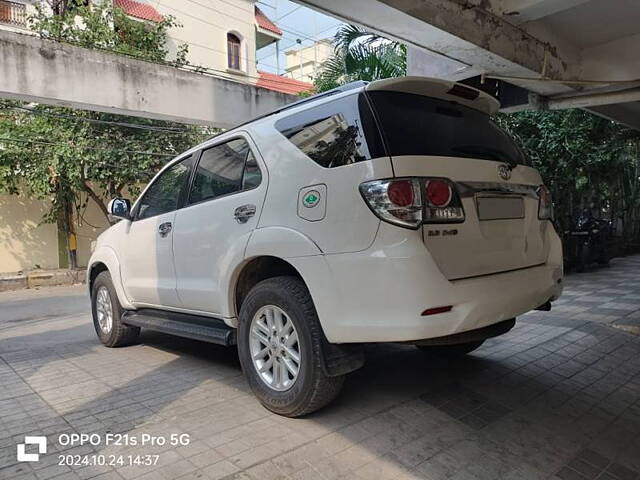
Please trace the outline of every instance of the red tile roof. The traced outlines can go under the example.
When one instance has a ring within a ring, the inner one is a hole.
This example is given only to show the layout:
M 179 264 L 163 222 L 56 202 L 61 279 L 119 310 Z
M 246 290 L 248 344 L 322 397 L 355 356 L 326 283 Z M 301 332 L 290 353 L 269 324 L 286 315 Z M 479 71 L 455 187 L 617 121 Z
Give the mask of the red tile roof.
M 255 9 L 255 19 L 259 27 L 269 31 L 278 35 L 282 35 L 282 31 L 263 13 L 261 9 L 256 6 Z
M 310 83 L 300 81 L 280 76 L 275 74 L 262 71 L 258 71 L 260 77 L 256 85 L 260 87 L 288 94 L 294 95 L 309 91 L 314 89 L 314 85 Z
M 155 22 L 159 22 L 163 20 L 163 17 L 153 6 L 132 0 L 114 0 L 114 6 L 121 8 L 129 16 L 144 20 Z

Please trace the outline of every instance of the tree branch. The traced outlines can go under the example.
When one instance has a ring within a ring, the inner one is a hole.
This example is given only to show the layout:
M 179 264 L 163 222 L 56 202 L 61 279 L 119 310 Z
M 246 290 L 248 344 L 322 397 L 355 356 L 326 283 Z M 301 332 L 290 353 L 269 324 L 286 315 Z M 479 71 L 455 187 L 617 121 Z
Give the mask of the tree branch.
M 97 205 L 109 223 L 111 223 L 108 210 L 106 206 L 102 200 L 89 185 L 83 178 L 83 186 L 84 190 L 89 196 Z

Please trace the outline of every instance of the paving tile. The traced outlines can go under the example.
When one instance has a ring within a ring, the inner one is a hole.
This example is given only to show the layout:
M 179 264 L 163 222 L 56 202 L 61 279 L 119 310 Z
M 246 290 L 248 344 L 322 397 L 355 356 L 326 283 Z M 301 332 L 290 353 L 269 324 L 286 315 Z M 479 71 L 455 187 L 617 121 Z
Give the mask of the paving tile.
M 304 419 L 284 419 L 262 409 L 243 380 L 235 351 L 153 333 L 143 334 L 143 344 L 123 349 L 104 349 L 95 340 L 87 314 L 54 320 L 56 328 L 83 329 L 73 340 L 52 336 L 48 344 L 24 342 L 29 335 L 51 335 L 50 323 L 0 323 L 0 479 L 78 478 L 163 480 L 256 479 L 442 479 L 557 479 L 640 480 L 640 336 L 610 325 L 640 325 L 640 256 L 614 259 L 606 274 L 596 270 L 566 278 L 566 294 L 551 312 L 535 312 L 521 316 L 513 331 L 489 341 L 470 357 L 454 360 L 427 359 L 411 346 L 383 345 L 368 347 L 366 366 L 348 377 L 344 392 L 335 403 Z M 186 446 L 63 447 L 51 439 L 48 453 L 36 464 L 18 464 L 14 446 L 28 434 L 47 434 L 53 440 L 61 433 L 87 433 L 108 431 L 132 435 L 190 433 L 191 443 Z M 158 454 L 161 459 L 157 467 L 95 467 L 59 468 L 56 453 L 84 455 L 96 453 L 125 455 Z
M 635 480 L 639 478 L 640 474 L 624 466 L 617 463 L 612 463 L 607 467 L 606 472 L 611 475 L 620 480 Z
M 225 460 L 222 460 L 202 470 L 202 472 L 208 479 L 212 480 L 216 480 L 224 478 L 234 474 L 239 471 L 238 467 L 231 463 Z
M 562 480 L 587 480 L 587 477 L 583 476 L 578 472 L 568 467 L 564 467 L 556 473 L 556 477 Z

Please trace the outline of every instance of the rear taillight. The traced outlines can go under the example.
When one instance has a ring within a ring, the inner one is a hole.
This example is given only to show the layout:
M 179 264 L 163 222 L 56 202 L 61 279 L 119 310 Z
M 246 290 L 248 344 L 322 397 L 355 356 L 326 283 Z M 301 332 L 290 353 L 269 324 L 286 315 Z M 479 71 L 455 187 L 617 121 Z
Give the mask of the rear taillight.
M 434 180 L 428 180 L 425 185 L 427 202 L 433 206 L 440 208 L 448 206 L 453 196 L 453 189 L 449 182 L 438 179 Z
M 551 193 L 545 185 L 541 185 L 537 190 L 538 195 L 539 199 L 538 218 L 541 220 L 553 220 L 553 206 Z
M 454 185 L 450 180 L 438 178 L 436 179 L 424 179 L 425 191 L 425 206 L 424 223 L 456 223 L 464 221 L 464 211 L 461 202 Z
M 383 220 L 404 227 L 416 229 L 423 223 L 450 223 L 464 221 L 464 212 L 454 184 L 449 179 L 435 178 L 411 178 L 377 180 L 364 183 L 360 185 L 360 190 L 365 200 L 374 213 Z
M 415 186 L 413 181 L 408 180 L 391 182 L 388 187 L 387 191 L 390 202 L 394 205 L 400 207 L 408 207 L 414 204 L 416 199 Z
M 360 190 L 367 203 L 374 213 L 383 220 L 397 225 L 417 229 L 422 222 L 422 207 L 420 183 L 418 179 L 389 179 L 366 182 L 360 185 Z

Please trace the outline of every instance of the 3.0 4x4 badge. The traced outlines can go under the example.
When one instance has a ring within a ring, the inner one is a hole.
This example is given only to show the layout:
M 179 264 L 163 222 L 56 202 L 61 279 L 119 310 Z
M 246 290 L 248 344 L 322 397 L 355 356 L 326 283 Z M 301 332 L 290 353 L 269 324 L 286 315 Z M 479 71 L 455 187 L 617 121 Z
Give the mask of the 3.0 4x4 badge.
M 303 205 L 308 208 L 312 208 L 316 206 L 319 202 L 321 197 L 320 198 L 320 193 L 316 190 L 310 190 L 304 195 L 303 200 Z

